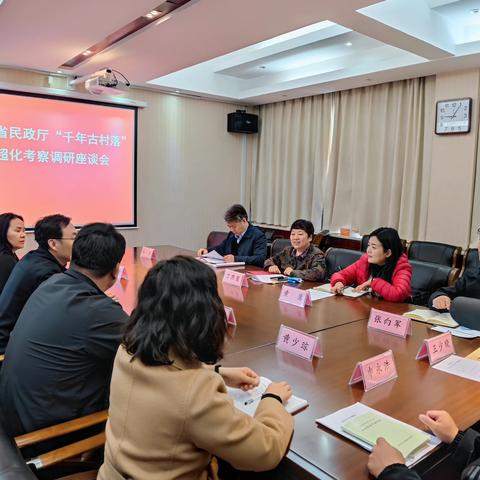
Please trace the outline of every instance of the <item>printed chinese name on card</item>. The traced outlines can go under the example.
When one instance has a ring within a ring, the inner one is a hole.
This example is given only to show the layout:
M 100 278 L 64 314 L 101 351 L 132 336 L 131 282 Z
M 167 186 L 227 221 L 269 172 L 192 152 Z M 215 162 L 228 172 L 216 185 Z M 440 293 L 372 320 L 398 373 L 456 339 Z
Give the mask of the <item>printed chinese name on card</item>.
M 406 336 L 412 334 L 411 320 L 409 318 L 399 315 L 393 314 L 372 308 L 370 312 L 368 327 L 369 328 L 385 332 L 386 333 L 406 338 Z
M 226 269 L 223 278 L 222 282 L 226 284 L 232 285 L 238 287 L 248 287 L 248 281 L 246 275 L 242 273 L 232 270 Z
M 432 365 L 455 353 L 452 336 L 450 332 L 448 332 L 443 334 L 430 338 L 424 340 L 416 356 L 417 360 L 428 357 L 430 365 Z
M 389 350 L 381 354 L 362 361 L 357 363 L 355 367 L 349 382 L 349 386 L 355 384 L 361 381 L 363 382 L 364 390 L 368 391 L 374 388 L 398 377 L 397 371 L 392 351 Z
M 278 349 L 311 361 L 315 357 L 322 357 L 319 339 L 312 335 L 307 334 L 287 326 L 281 325 L 277 339 L 276 346 Z
M 279 301 L 300 307 L 311 306 L 311 299 L 308 290 L 304 290 L 297 288 L 288 286 L 283 284 L 279 299 Z

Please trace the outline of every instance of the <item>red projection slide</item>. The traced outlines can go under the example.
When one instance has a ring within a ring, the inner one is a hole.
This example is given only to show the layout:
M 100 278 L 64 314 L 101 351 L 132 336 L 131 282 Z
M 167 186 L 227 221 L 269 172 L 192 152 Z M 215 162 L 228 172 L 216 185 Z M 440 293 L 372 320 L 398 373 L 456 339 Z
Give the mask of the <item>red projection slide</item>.
M 135 225 L 135 159 L 136 109 L 132 107 L 121 107 L 51 98 L 4 93 L 0 93 L 0 213 L 12 211 L 23 216 L 27 226 L 31 227 L 40 217 L 55 213 L 61 213 L 71 217 L 74 224 L 80 225 L 96 221 L 108 222 L 118 225 Z

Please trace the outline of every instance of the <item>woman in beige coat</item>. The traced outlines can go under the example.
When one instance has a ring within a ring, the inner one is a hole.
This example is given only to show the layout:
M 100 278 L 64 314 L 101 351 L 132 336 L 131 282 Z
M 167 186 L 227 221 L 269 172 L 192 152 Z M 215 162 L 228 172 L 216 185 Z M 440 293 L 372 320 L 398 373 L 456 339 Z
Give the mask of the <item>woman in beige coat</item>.
M 109 418 L 106 429 L 105 461 L 100 470 L 97 480 L 123 480 L 204 479 L 217 477 L 215 457 L 219 457 L 240 470 L 257 471 L 270 470 L 278 464 L 286 452 L 293 430 L 293 419 L 282 406 L 291 395 L 291 388 L 285 383 L 272 383 L 264 395 L 253 418 L 236 409 L 226 391 L 226 385 L 246 389 L 256 386 L 259 380 L 257 374 L 248 368 L 235 368 L 213 367 L 222 357 L 226 328 L 224 307 L 217 291 L 216 276 L 209 267 L 189 257 L 178 256 L 170 260 L 160 262 L 149 271 L 139 291 L 138 306 L 133 313 L 115 360 L 111 385 Z

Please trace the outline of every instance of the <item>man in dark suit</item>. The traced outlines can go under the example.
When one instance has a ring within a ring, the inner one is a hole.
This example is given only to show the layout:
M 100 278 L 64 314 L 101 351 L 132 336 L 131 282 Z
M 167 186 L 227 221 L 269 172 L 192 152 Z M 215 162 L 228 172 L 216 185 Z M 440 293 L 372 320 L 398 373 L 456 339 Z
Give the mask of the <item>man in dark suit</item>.
M 96 223 L 82 227 L 73 244 L 71 266 L 66 272 L 57 274 L 45 281 L 31 296 L 18 319 L 7 347 L 0 377 L 0 409 L 3 414 L 5 428 L 12 437 L 102 410 L 107 407 L 109 386 L 114 357 L 121 339 L 122 328 L 128 317 L 119 304 L 103 293 L 114 284 L 125 249 L 125 239 L 110 224 Z
M 34 230 L 35 239 L 38 244 L 38 248 L 26 254 L 15 266 L 0 296 L 0 354 L 4 354 L 12 330 L 25 304 L 31 295 L 41 283 L 55 274 L 65 271 L 65 266 L 70 259 L 73 241 L 76 235 L 76 230 L 69 217 L 58 214 L 41 218 L 36 224 Z
M 224 218 L 228 228 L 229 232 L 225 240 L 218 245 L 207 249 L 199 249 L 197 253 L 200 256 L 214 250 L 224 257 L 225 262 L 244 262 L 247 264 L 263 267 L 267 254 L 267 244 L 265 235 L 260 229 L 250 224 L 248 220 L 248 215 L 243 205 L 235 204 L 226 211 Z

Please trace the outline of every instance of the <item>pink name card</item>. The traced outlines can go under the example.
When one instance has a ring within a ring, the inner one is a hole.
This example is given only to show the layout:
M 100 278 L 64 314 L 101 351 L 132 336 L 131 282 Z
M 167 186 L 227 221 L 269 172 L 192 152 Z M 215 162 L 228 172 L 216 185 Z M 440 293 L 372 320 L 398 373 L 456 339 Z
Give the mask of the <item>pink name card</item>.
M 451 332 L 447 332 L 424 340 L 416 356 L 417 360 L 428 357 L 430 365 L 432 365 L 455 353 Z
M 313 357 L 320 357 L 321 355 L 320 343 L 318 338 L 312 335 L 307 334 L 286 326 L 285 325 L 281 325 L 277 339 L 276 348 L 281 350 L 311 361 Z
M 226 269 L 224 273 L 223 279 L 222 281 L 223 283 L 233 285 L 239 287 L 248 287 L 248 283 L 246 275 L 244 273 L 240 273 L 233 270 Z
M 125 266 L 121 265 L 120 265 L 117 278 L 118 280 L 125 279 L 123 280 L 128 280 L 128 276 L 127 271 Z
M 278 301 L 301 307 L 311 306 L 311 300 L 309 292 L 307 290 L 303 290 L 293 287 L 283 285 L 282 288 L 279 299 Z
M 398 377 L 397 371 L 392 351 L 389 350 L 381 354 L 357 363 L 355 367 L 349 382 L 350 385 L 363 381 L 364 390 L 368 391 L 374 388 Z
M 233 308 L 226 306 L 224 306 L 226 317 L 227 324 L 236 325 L 237 325 L 236 319 L 234 313 Z
M 142 247 L 141 253 L 140 256 L 142 258 L 154 260 L 156 260 L 157 256 L 156 250 L 154 248 L 146 247 Z
M 371 310 L 368 324 L 368 328 L 382 331 L 387 333 L 405 338 L 412 333 L 411 319 L 400 315 L 393 314 L 372 308 Z

